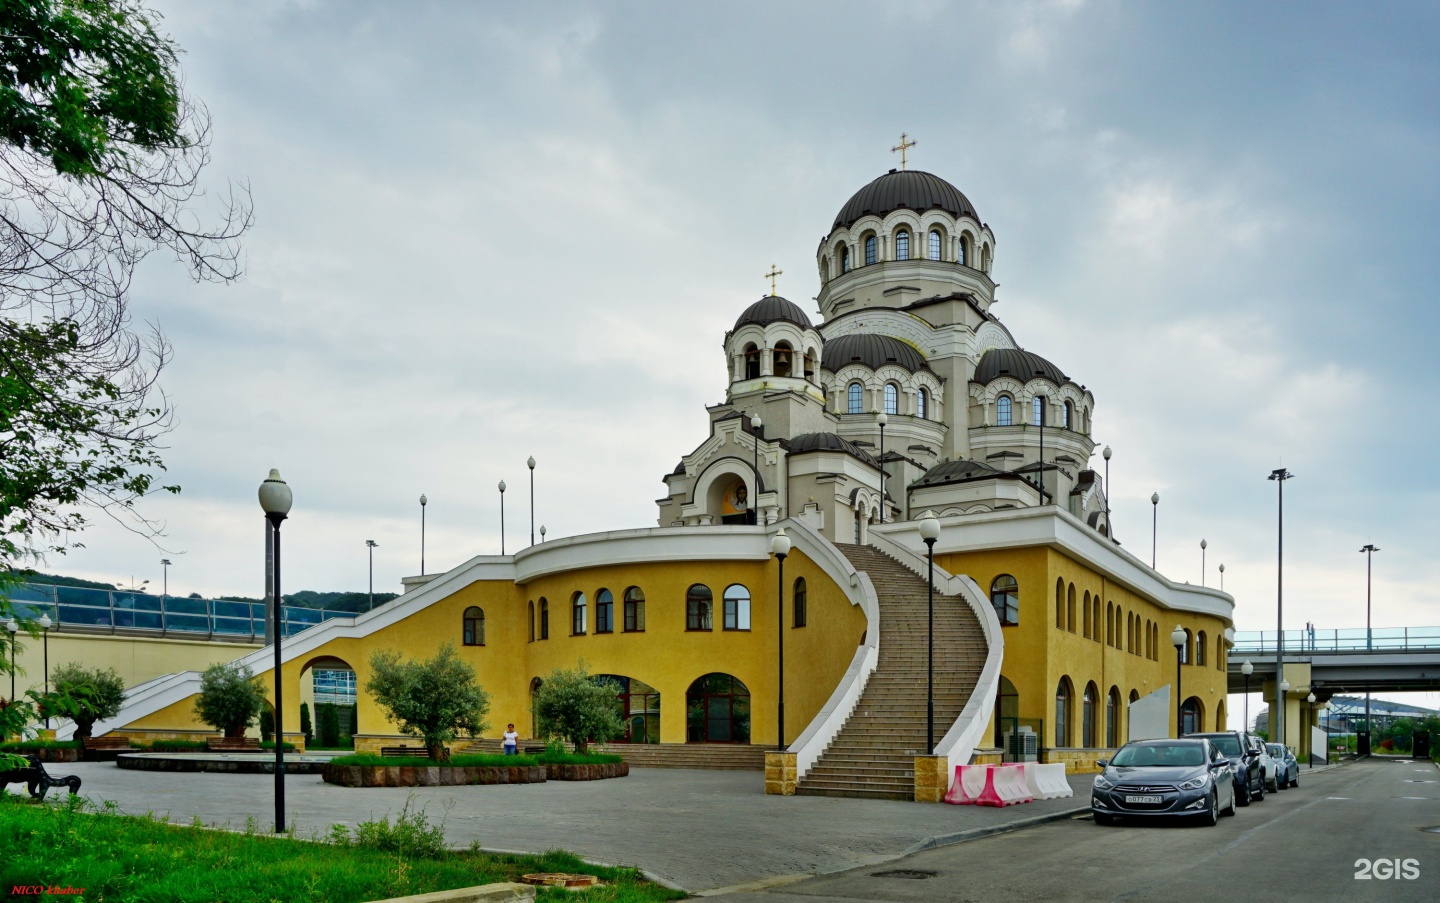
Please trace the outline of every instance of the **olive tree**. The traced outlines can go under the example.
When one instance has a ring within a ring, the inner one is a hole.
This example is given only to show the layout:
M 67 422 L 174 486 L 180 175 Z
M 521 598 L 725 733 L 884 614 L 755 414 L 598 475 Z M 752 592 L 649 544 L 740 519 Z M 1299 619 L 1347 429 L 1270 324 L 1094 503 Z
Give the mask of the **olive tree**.
M 378 650 L 369 658 L 372 674 L 365 687 L 404 735 L 422 738 L 430 760 L 447 761 L 449 754 L 445 744 L 462 735 L 474 736 L 486 730 L 490 701 L 488 693 L 478 684 L 474 668 L 459 658 L 454 644 L 446 642 L 430 660 L 402 660 L 395 650 Z
M 66 663 L 53 668 L 50 679 L 52 689 L 49 694 L 39 696 L 41 717 L 69 717 L 76 724 L 75 739 L 91 738 L 95 722 L 111 718 L 118 714 L 124 701 L 125 687 L 124 680 L 114 668 L 88 668 L 79 663 Z
M 603 743 L 623 733 L 620 703 L 614 687 L 597 681 L 588 672 L 586 664 L 582 659 L 575 669 L 556 669 L 543 679 L 534 697 L 534 708 L 538 729 L 545 738 L 558 737 L 573 743 L 577 753 L 583 755 L 588 752 L 588 744 L 594 742 Z
M 202 673 L 201 690 L 195 705 L 195 713 L 204 722 L 223 732 L 226 738 L 242 737 L 246 729 L 255 722 L 265 703 L 265 697 L 260 683 L 247 665 L 238 662 L 213 664 Z

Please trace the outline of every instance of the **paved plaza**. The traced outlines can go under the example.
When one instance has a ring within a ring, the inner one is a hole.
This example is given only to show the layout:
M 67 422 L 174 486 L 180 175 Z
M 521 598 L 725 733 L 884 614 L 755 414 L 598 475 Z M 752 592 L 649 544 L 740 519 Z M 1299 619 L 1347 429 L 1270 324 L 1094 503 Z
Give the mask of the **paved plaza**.
M 694 892 L 782 880 L 787 876 L 825 874 L 886 861 L 916 850 L 953 841 L 962 832 L 986 830 L 1086 806 L 1090 775 L 1071 775 L 1075 798 L 1028 803 L 1003 809 L 840 798 L 766 796 L 761 773 L 635 767 L 625 779 L 521 785 L 351 789 L 324 784 L 318 775 L 291 775 L 286 782 L 288 818 L 301 835 L 397 813 L 407 802 L 443 822 L 451 845 L 463 847 L 475 841 L 488 850 L 526 852 L 566 849 L 595 862 L 637 866 L 663 882 Z M 114 801 L 123 812 L 168 814 L 173 822 L 187 822 L 197 814 L 206 824 L 242 828 L 250 816 L 262 825 L 273 824 L 273 776 L 123 771 L 110 762 L 49 766 L 52 773 L 77 773 L 83 780 L 82 793 L 95 802 Z

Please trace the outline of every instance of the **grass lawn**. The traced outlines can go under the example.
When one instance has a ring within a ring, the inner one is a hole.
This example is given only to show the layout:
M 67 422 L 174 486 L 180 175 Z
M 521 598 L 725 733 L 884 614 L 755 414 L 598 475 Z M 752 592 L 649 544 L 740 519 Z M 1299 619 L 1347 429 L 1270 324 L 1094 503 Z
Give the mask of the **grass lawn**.
M 648 882 L 633 870 L 589 866 L 571 854 L 557 851 L 534 857 L 445 850 L 442 826 L 430 824 L 424 812 L 402 811 L 393 824 L 387 819 L 363 823 L 352 832 L 341 826 L 332 827 L 329 838 L 301 839 L 257 833 L 253 823 L 243 833 L 173 825 L 152 818 L 122 815 L 107 809 L 95 811 L 79 798 L 70 803 L 37 804 L 12 794 L 0 793 L 0 833 L 5 850 L 0 859 L 0 887 L 23 885 L 85 889 L 66 898 L 87 903 L 267 903 L 300 899 L 311 903 L 355 903 L 510 880 L 531 872 L 571 872 L 597 875 L 606 886 L 583 892 L 541 888 L 537 899 L 634 903 L 679 899 L 686 895 Z

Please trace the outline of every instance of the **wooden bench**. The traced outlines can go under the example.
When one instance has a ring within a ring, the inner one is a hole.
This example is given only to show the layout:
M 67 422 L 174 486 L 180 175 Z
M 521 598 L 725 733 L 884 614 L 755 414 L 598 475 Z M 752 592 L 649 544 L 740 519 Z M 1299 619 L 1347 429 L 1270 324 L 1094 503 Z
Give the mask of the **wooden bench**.
M 99 737 L 82 738 L 82 746 L 83 758 L 88 761 L 114 761 L 121 753 L 129 751 L 133 748 L 128 737 L 123 735 L 107 735 Z
M 261 751 L 259 739 L 248 737 L 240 737 L 238 738 L 211 738 L 206 741 L 207 750 L 214 752 L 257 752 Z
M 428 758 L 428 753 L 427 749 L 422 747 L 395 746 L 393 747 L 381 747 L 381 757 L 409 757 Z

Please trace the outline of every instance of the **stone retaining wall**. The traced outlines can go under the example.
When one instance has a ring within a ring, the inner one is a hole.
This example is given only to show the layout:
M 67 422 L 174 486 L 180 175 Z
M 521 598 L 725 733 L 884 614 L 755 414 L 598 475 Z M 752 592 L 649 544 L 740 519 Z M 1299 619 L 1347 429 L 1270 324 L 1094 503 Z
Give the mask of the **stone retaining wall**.
M 83 750 L 76 748 L 22 748 L 2 750 L 6 752 L 23 756 L 36 755 L 42 762 L 55 763 L 72 763 L 80 761 Z
M 453 766 L 377 766 L 335 765 L 326 763 L 321 772 L 325 782 L 348 787 L 392 787 L 538 783 L 547 781 L 546 766 L 507 766 L 503 767 Z
M 573 764 L 549 765 L 543 766 L 548 781 L 585 781 L 598 780 L 628 776 L 629 772 L 629 763 L 622 762 L 618 763 L 584 765 Z

